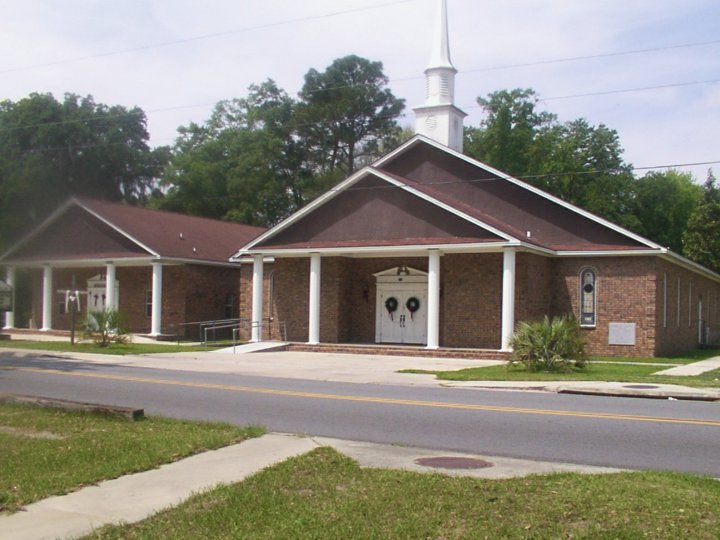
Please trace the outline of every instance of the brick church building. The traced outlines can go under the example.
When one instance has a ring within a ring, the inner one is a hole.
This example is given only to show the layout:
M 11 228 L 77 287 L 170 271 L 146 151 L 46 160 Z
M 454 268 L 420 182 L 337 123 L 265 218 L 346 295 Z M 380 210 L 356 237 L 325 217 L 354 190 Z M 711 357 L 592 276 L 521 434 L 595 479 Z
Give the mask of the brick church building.
M 271 319 L 285 323 L 288 340 L 310 344 L 411 344 L 431 348 L 460 348 L 506 350 L 516 322 L 572 313 L 579 320 L 592 354 L 653 356 L 680 352 L 714 339 L 720 326 L 720 276 L 644 238 L 462 154 L 464 112 L 453 104 L 455 70 L 450 59 L 445 2 L 440 3 L 437 38 L 426 75 L 426 103 L 416 109 L 416 135 L 391 153 L 359 171 L 304 208 L 241 247 L 232 260 L 253 260 L 244 270 L 241 314 L 254 322 Z M 255 341 L 277 336 L 258 325 L 251 338 Z
M 443 347 L 505 352 L 517 322 L 570 313 L 578 318 L 592 354 L 653 356 L 682 352 L 720 337 L 720 276 L 644 238 L 462 154 L 464 112 L 454 105 L 455 70 L 450 58 L 445 1 L 441 1 L 431 65 L 425 70 L 426 102 L 416 109 L 416 135 L 398 148 L 358 172 L 269 230 L 95 201 L 72 199 L 0 260 L 12 285 L 18 268 L 31 273 L 34 285 L 31 318 L 40 329 L 69 328 L 64 299 L 55 292 L 75 285 L 87 292 L 84 309 L 113 305 L 125 314 L 131 330 L 156 336 L 181 334 L 184 322 L 240 316 L 253 326 L 247 337 L 255 341 L 280 338 L 314 347 L 322 344 L 403 345 L 435 350 Z M 14 313 L 7 313 L 5 327 L 15 327 Z

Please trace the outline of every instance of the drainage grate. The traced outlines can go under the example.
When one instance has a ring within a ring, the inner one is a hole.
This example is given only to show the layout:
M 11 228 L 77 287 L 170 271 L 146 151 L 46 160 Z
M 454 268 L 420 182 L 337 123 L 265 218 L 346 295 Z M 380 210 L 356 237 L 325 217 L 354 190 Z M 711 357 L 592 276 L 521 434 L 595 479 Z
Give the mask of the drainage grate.
M 623 385 L 623 388 L 640 389 L 656 389 L 660 387 L 656 385 L 642 384 L 634 384 L 632 385 Z
M 429 467 L 448 469 L 478 469 L 492 467 L 493 463 L 476 458 L 457 457 L 447 456 L 440 456 L 436 457 L 419 458 L 414 461 L 416 464 Z

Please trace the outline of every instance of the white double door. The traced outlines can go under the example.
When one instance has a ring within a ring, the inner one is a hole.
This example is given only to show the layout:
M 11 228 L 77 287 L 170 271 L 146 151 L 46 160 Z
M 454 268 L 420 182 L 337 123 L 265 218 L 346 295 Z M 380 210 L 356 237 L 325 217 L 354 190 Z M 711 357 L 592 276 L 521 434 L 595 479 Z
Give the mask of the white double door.
M 384 286 L 378 285 L 376 315 L 376 341 L 380 343 L 394 343 L 423 344 L 427 343 L 427 285 L 409 284 L 388 284 Z

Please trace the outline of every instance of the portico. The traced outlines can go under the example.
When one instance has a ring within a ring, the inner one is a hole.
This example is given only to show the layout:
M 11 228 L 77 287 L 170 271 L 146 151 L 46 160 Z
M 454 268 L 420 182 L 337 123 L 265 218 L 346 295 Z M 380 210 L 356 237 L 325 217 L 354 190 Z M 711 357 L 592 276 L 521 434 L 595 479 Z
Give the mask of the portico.
M 288 340 L 314 345 L 328 343 L 419 345 L 432 350 L 444 347 L 469 347 L 501 350 L 509 337 L 501 335 L 500 320 L 514 328 L 515 304 L 502 296 L 505 288 L 515 290 L 514 256 L 503 256 L 503 250 L 514 254 L 514 248 L 505 248 L 499 245 L 470 248 L 439 246 L 398 246 L 392 250 L 326 250 L 305 255 L 269 251 L 264 253 L 264 258 L 273 260 L 273 283 L 271 300 L 255 295 L 255 291 L 262 290 L 264 272 L 256 268 L 262 264 L 263 256 L 254 254 L 252 298 L 247 303 L 252 305 L 253 328 L 260 328 L 269 318 L 286 324 Z M 258 332 L 252 340 L 278 338 L 270 332 Z M 470 281 L 478 280 L 469 291 L 465 289 Z

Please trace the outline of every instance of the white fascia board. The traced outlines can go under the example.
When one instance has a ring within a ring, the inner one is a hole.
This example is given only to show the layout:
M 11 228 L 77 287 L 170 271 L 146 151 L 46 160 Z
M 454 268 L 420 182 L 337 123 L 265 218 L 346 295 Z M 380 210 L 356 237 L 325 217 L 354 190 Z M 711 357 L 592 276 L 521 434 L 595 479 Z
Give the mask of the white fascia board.
M 363 178 L 370 172 L 368 167 L 364 167 L 339 184 L 325 192 L 325 193 L 304 207 L 289 216 L 284 220 L 269 229 L 238 250 L 235 254 L 230 257 L 230 262 L 235 262 L 254 246 L 270 238 L 280 232 L 317 208 L 321 206 L 358 181 Z
M 150 265 L 148 264 L 160 262 L 166 265 L 181 265 L 192 264 L 205 266 L 228 267 L 238 267 L 238 263 L 212 261 L 197 259 L 173 258 L 165 258 L 150 256 L 143 257 L 106 257 L 75 259 L 49 259 L 40 261 L 36 260 L 22 261 L 24 260 L 13 261 L 12 266 L 28 268 L 40 268 L 44 266 L 49 266 L 57 268 L 76 268 L 101 267 L 108 264 L 112 264 L 118 267 L 132 267 Z
M 102 216 L 89 208 L 76 199 L 76 204 L 81 208 L 99 220 L 104 223 L 123 236 L 130 240 L 143 249 L 147 251 L 152 255 L 159 258 L 162 255 L 157 252 L 137 239 L 130 235 Z
M 239 264 L 252 264 L 254 263 L 254 259 L 250 256 L 243 256 L 236 260 L 238 260 Z M 263 257 L 263 263 L 266 264 L 271 264 L 275 262 L 275 257 L 272 257 L 267 256 Z
M 57 268 L 69 268 L 100 267 L 110 263 L 116 266 L 141 266 L 154 262 L 158 262 L 158 259 L 153 257 L 112 258 L 111 258 L 104 258 L 66 259 L 51 259 L 39 261 L 35 260 L 27 261 L 20 260 L 18 261 L 13 261 L 13 265 L 18 267 L 33 268 L 39 268 L 45 266 L 49 266 Z
M 486 223 L 460 211 L 455 208 L 432 197 L 410 186 L 387 175 L 381 171 L 376 169 L 372 169 L 374 175 L 434 205 L 439 207 L 448 212 L 457 216 L 502 238 L 507 242 L 519 242 L 519 240 L 491 226 Z
M 678 254 L 668 250 L 667 252 L 662 255 L 662 258 L 668 261 L 683 267 L 696 273 L 703 275 L 708 278 L 718 282 L 720 282 L 720 274 L 717 273 L 697 263 Z
M 53 212 L 41 223 L 12 246 L 4 253 L 0 257 L 0 261 L 4 260 L 23 245 L 39 234 L 61 215 L 73 204 L 77 204 L 77 200 L 73 198 L 70 198 L 63 203 L 60 207 Z
M 409 139 L 394 150 L 370 164 L 370 167 L 376 168 L 381 166 L 388 161 L 392 160 L 397 155 L 406 151 L 406 150 L 422 141 L 430 142 L 431 140 L 421 135 L 416 134 L 411 138 Z M 440 148 L 447 149 L 444 145 L 439 145 Z
M 643 237 L 587 211 L 582 209 L 544 191 L 483 163 L 447 147 L 439 143 L 421 135 L 417 135 L 408 142 L 416 142 L 416 138 L 436 147 L 488 172 L 534 193 L 567 209 L 623 235 L 628 237 L 653 249 L 663 249 L 661 246 Z M 377 162 L 380 164 L 384 159 Z
M 303 248 L 264 250 L 249 250 L 242 253 L 246 257 L 259 254 L 276 258 L 291 257 L 307 257 L 312 253 L 317 253 L 328 256 L 344 256 L 361 257 L 384 256 L 423 254 L 430 250 L 438 250 L 444 253 L 466 253 L 499 252 L 508 247 L 516 247 L 520 244 L 504 242 L 493 242 L 489 243 L 441 244 L 433 244 L 394 246 L 335 247 L 325 248 Z
M 655 256 L 664 254 L 666 251 L 664 247 L 659 249 L 643 249 L 621 250 L 604 250 L 594 251 L 588 250 L 566 251 L 557 251 L 556 254 L 559 257 L 591 257 L 595 256 L 600 257 L 609 257 L 614 256 L 618 257 L 631 256 Z

